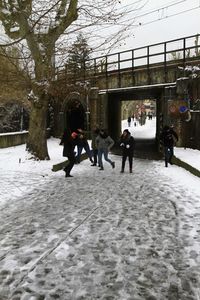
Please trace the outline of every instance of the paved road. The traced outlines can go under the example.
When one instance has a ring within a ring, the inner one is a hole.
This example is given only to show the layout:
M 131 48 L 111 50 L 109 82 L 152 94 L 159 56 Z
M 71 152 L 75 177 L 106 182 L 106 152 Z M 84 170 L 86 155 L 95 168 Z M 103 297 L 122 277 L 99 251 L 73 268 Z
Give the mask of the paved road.
M 74 172 L 75 178 L 65 178 L 61 172 L 35 187 L 33 191 L 16 201 L 8 203 L 0 213 L 0 300 L 46 300 L 59 299 L 92 300 L 96 299 L 109 300 L 200 300 L 200 261 L 199 257 L 200 241 L 200 212 L 197 206 L 195 216 L 184 209 L 185 203 L 189 201 L 192 207 L 198 200 L 195 194 L 191 200 L 191 195 L 180 185 L 174 187 L 173 183 L 163 175 L 159 174 L 159 168 L 163 168 L 163 163 L 144 160 L 134 159 L 134 173 L 119 174 L 119 167 L 113 170 L 109 165 L 105 165 L 105 171 L 101 172 L 96 168 L 90 167 L 88 161 L 81 162 Z M 120 165 L 120 157 L 115 157 L 117 167 Z

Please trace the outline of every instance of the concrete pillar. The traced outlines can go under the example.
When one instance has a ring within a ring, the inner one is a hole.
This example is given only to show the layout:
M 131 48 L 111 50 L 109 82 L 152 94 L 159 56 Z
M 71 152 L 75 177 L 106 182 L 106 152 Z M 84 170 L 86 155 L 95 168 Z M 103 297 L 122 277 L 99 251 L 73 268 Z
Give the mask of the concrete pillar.
M 90 112 L 90 128 L 91 130 L 96 127 L 99 127 L 98 111 L 99 111 L 98 106 L 98 95 L 99 89 L 95 87 L 92 87 L 90 90 L 89 98 Z
M 108 129 L 108 95 L 106 92 L 104 93 L 99 94 L 98 105 L 98 116 L 97 116 L 100 128 Z

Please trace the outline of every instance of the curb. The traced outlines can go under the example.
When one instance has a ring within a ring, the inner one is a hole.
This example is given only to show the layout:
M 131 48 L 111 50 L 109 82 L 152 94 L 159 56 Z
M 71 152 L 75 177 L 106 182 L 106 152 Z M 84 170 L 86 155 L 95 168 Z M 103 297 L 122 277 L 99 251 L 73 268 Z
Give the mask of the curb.
M 66 160 L 58 164 L 53 165 L 52 167 L 52 171 L 55 172 L 62 170 L 68 163 L 68 160 Z M 86 159 L 87 158 L 87 154 L 85 153 L 81 155 L 80 161 L 82 161 Z
M 185 169 L 194 175 L 198 177 L 200 177 L 200 171 L 196 169 L 190 165 L 180 159 L 175 156 L 174 156 L 172 160 L 173 164 L 174 164 Z M 58 164 L 52 166 L 52 171 L 55 172 L 56 172 L 63 169 L 68 163 L 68 160 L 66 160 Z M 85 160 L 87 157 L 87 155 L 85 153 L 81 155 L 81 161 Z
M 187 163 L 183 161 L 175 156 L 174 156 L 172 160 L 172 162 L 176 165 L 181 167 L 185 169 L 194 175 L 198 177 L 200 177 L 200 171 L 197 169 L 196 169 Z

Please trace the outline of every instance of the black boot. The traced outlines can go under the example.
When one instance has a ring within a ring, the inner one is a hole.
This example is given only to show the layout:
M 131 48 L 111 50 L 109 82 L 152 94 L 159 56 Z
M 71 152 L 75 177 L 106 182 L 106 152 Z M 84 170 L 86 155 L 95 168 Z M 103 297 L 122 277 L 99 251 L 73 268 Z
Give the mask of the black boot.
M 66 173 L 65 177 L 73 177 L 73 176 L 67 173 Z

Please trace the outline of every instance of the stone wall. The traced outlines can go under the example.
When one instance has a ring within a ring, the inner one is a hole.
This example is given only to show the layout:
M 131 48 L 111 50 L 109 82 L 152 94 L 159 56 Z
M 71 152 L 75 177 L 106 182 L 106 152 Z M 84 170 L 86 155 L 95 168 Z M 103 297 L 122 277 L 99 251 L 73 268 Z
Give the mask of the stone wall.
M 23 144 L 25 144 L 28 136 L 28 131 L 24 131 L 22 132 L 14 132 L 2 134 L 0 134 L 0 148 L 4 148 L 18 145 Z

